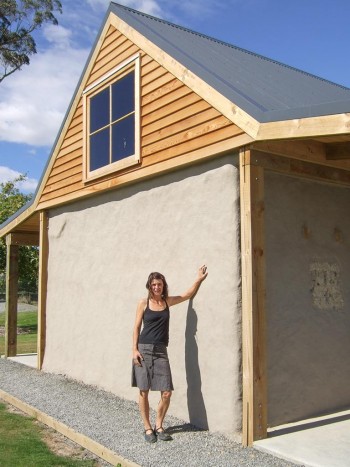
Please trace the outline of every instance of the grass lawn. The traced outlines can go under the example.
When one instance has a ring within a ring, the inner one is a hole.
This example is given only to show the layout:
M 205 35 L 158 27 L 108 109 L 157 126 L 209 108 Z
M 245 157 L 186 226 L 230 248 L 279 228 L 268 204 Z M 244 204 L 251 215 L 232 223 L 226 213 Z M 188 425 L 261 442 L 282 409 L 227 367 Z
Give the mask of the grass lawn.
M 35 423 L 34 419 L 17 414 L 9 412 L 4 404 L 0 403 L 0 466 L 9 467 L 46 467 L 51 466 L 84 467 L 93 467 L 97 463 L 93 460 L 87 460 L 75 459 L 59 456 L 50 451 L 50 450 L 42 438 L 43 434 L 43 429 Z
M 29 311 L 27 312 L 19 312 L 17 325 L 21 334 L 17 335 L 17 354 L 33 353 L 37 353 L 37 323 L 38 315 L 36 311 Z M 4 356 L 5 350 L 5 337 L 0 334 L 0 354 Z M 5 326 L 5 314 L 3 311 L 0 315 L 0 326 Z

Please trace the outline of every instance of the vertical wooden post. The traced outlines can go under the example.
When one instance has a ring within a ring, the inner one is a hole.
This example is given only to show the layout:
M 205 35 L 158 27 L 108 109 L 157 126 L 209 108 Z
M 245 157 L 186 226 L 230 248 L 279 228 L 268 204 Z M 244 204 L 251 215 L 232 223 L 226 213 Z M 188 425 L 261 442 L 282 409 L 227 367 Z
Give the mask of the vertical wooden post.
M 7 250 L 6 267 L 6 303 L 5 326 L 5 358 L 17 355 L 17 312 L 18 290 L 18 263 L 19 249 L 18 245 L 11 244 L 11 237 L 6 237 Z
M 43 211 L 40 214 L 39 255 L 39 275 L 38 306 L 38 339 L 37 344 L 38 362 L 37 360 L 38 369 L 41 369 L 43 364 L 46 340 L 46 307 L 47 285 L 48 250 L 49 246 L 48 239 L 48 216 L 47 212 Z
M 241 207 L 241 242 L 242 282 L 242 332 L 243 400 L 243 445 L 250 446 L 255 440 L 266 438 L 267 433 L 266 357 L 265 352 L 265 287 L 264 266 L 265 262 L 264 253 L 264 172 L 262 167 L 251 165 L 251 159 L 254 155 L 248 150 L 242 149 L 240 153 L 240 185 Z

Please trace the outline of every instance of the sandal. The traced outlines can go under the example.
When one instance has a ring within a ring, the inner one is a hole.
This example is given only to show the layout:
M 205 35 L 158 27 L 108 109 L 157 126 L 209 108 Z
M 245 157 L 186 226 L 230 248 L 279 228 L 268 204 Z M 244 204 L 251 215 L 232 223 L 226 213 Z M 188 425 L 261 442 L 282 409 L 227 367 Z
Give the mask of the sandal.
M 153 443 L 157 441 L 157 438 L 152 428 L 149 428 L 144 430 L 144 435 L 145 441 L 149 443 Z M 150 431 L 151 433 L 148 434 L 146 433 Z
M 173 439 L 170 435 L 171 434 L 166 433 L 163 427 L 162 426 L 158 428 L 155 427 L 154 432 L 160 440 L 165 441 L 169 441 Z M 163 431 L 160 431 L 161 430 Z

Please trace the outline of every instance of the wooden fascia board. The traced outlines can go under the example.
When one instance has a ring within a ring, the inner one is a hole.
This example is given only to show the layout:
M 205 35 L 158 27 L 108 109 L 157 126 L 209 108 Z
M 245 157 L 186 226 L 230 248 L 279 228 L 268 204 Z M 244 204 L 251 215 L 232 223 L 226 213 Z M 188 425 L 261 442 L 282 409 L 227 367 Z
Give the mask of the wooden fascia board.
M 255 119 L 224 96 L 164 51 L 114 14 L 110 17 L 111 24 L 131 41 L 172 74 L 178 79 L 201 97 L 217 110 L 251 137 L 255 138 L 259 128 L 259 123 Z
M 278 139 L 305 138 L 311 138 L 320 136 L 350 134 L 350 113 L 329 115 L 297 119 L 273 122 L 261 123 L 255 139 L 258 141 Z
M 0 238 L 1 238 L 10 233 L 17 227 L 30 217 L 35 211 L 36 207 L 36 204 L 34 200 L 33 204 L 6 225 L 0 231 Z

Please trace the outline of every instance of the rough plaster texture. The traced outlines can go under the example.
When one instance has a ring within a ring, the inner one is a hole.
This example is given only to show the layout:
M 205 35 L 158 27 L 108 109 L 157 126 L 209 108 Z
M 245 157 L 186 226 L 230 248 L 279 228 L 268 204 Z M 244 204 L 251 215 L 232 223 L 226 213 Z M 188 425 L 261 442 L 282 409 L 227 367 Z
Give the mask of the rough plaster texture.
M 273 426 L 348 408 L 350 404 L 350 305 L 350 218 L 349 213 L 350 189 L 275 174 L 267 172 L 265 185 L 266 241 L 266 282 L 268 393 L 268 423 Z
M 194 281 L 198 267 L 204 263 L 208 265 L 209 275 L 194 300 L 171 308 L 169 357 L 171 361 L 175 390 L 173 395 L 170 413 L 195 424 L 237 439 L 241 429 L 241 299 L 239 225 L 239 180 L 236 156 L 228 156 L 219 159 L 69 205 L 50 211 L 46 348 L 43 370 L 64 374 L 87 383 L 99 386 L 125 398 L 137 400 L 138 390 L 130 387 L 132 332 L 138 300 L 146 295 L 145 283 L 150 271 L 159 271 L 165 274 L 172 294 L 184 292 Z M 154 408 L 158 402 L 160 393 L 153 393 L 150 399 Z

